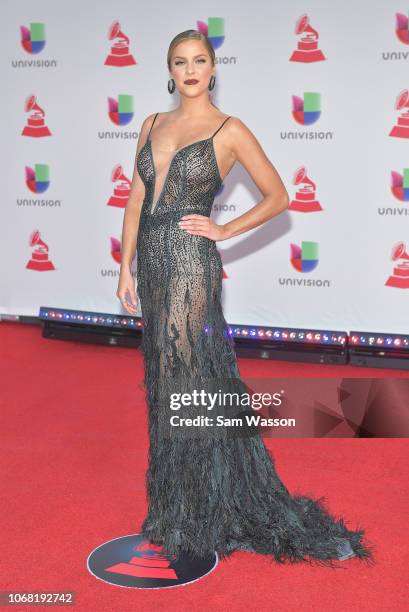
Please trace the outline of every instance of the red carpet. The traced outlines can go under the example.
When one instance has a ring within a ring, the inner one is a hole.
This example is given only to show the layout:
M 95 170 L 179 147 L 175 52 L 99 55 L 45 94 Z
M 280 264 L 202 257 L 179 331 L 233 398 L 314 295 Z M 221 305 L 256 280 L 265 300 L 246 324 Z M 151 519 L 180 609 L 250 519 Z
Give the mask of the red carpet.
M 277 470 L 290 491 L 325 496 L 332 512 L 345 516 L 351 529 L 362 523 L 375 550 L 377 564 L 371 568 L 355 559 L 344 562 L 343 570 L 302 565 L 278 565 L 265 556 L 238 551 L 204 579 L 184 587 L 150 591 L 115 587 L 96 579 L 87 571 L 86 560 L 91 550 L 109 539 L 138 532 L 145 512 L 145 472 L 147 465 L 147 426 L 142 382 L 143 366 L 141 350 L 117 348 L 43 339 L 40 327 L 7 323 L 0 323 L 2 387 L 2 557 L 1 590 L 74 591 L 76 596 L 75 610 L 128 612 L 141 609 L 174 611 L 231 610 L 375 611 L 407 609 L 408 533 L 405 526 L 409 504 L 408 479 L 408 439 L 297 439 L 265 440 L 275 458 Z M 243 359 L 238 362 L 242 376 L 276 376 L 350 376 L 409 377 L 405 371 L 298 364 L 285 362 Z M 14 610 L 28 610 L 32 608 L 13 606 Z

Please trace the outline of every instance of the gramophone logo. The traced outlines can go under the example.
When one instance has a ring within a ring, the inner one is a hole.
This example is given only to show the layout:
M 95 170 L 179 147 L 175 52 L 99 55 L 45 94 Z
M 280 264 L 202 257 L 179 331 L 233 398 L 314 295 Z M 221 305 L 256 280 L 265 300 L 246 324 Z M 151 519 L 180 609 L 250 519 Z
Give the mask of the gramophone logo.
M 294 95 L 292 96 L 293 106 L 292 116 L 300 125 L 310 125 L 316 122 L 319 118 L 321 114 L 320 105 L 321 107 L 321 102 L 320 93 L 314 92 L 304 92 L 303 98 Z
M 133 549 L 139 553 L 127 561 L 121 561 L 105 568 L 105 571 L 134 576 L 140 578 L 150 579 L 155 578 L 163 580 L 177 580 L 178 576 L 175 570 L 170 564 L 177 559 L 176 555 L 165 553 L 162 547 L 151 543 L 147 540 L 143 540 Z
M 392 248 L 391 257 L 390 255 L 392 261 L 402 260 L 394 267 L 392 275 L 385 281 L 385 285 L 397 288 L 409 288 L 409 255 L 406 251 L 406 247 L 403 242 L 399 242 Z
M 299 272 L 312 272 L 317 266 L 319 261 L 318 254 L 318 243 L 310 241 L 302 241 L 301 247 L 295 244 L 290 244 L 291 254 L 291 265 Z
M 112 236 L 110 240 L 111 244 L 111 255 L 115 262 L 119 264 L 121 263 L 121 244 L 119 240 L 113 237 Z
M 315 189 L 316 185 L 307 175 L 306 167 L 302 166 L 295 171 L 292 183 L 300 187 L 296 190 L 295 198 L 290 203 L 287 209 L 300 212 L 314 212 L 323 210 L 316 197 Z
M 208 17 L 207 23 L 202 21 L 197 20 L 197 30 L 206 36 L 210 41 L 214 49 L 218 49 L 223 43 L 225 38 L 224 31 L 224 18 L 216 17 Z
M 44 23 L 30 23 L 30 29 L 24 26 L 20 26 L 21 36 L 21 43 L 23 48 L 27 53 L 32 54 L 36 54 L 41 52 L 44 48 L 46 43 L 45 34 L 45 27 Z
M 391 189 L 392 193 L 399 201 L 404 202 L 409 202 L 409 168 L 403 168 L 403 175 L 395 171 L 391 171 Z
M 107 541 L 93 550 L 86 561 L 90 573 L 105 582 L 129 588 L 158 589 L 177 586 L 198 580 L 207 575 L 217 566 L 218 560 L 217 552 L 205 559 L 191 556 L 187 552 L 181 551 L 176 555 L 169 552 L 161 546 L 150 542 L 140 534 L 132 534 Z
M 395 31 L 398 38 L 401 42 L 405 44 L 409 44 L 409 21 L 408 16 L 401 13 L 396 13 L 396 29 Z
M 318 47 L 318 43 L 319 33 L 310 24 L 309 18 L 307 14 L 303 14 L 296 22 L 295 31 L 295 35 L 301 35 L 297 44 L 297 49 L 292 54 L 289 61 L 295 61 L 305 63 L 310 63 L 325 60 L 326 58 L 323 53 Z
M 46 164 L 35 164 L 34 168 L 26 166 L 25 168 L 26 180 L 26 185 L 31 192 L 36 194 L 39 193 L 44 193 L 48 188 L 50 184 L 49 175 L 49 166 Z
M 37 104 L 35 95 L 30 95 L 25 102 L 24 111 L 30 113 L 27 120 L 27 124 L 22 131 L 22 135 L 33 137 L 42 137 L 51 135 L 49 128 L 45 124 L 44 119 L 45 113 L 43 109 Z
M 32 254 L 31 258 L 26 265 L 26 269 L 38 271 L 48 271 L 56 269 L 53 264 L 49 259 L 49 249 L 47 244 L 41 239 L 39 230 L 35 230 L 30 234 L 29 244 L 32 249 Z
M 397 124 L 396 123 L 389 134 L 391 136 L 405 138 L 409 138 L 409 93 L 408 89 L 406 89 L 401 91 L 398 95 L 396 99 L 394 108 L 399 111 L 401 111 L 398 117 Z
M 120 126 L 126 125 L 132 121 L 134 114 L 133 95 L 120 94 L 117 101 L 115 98 L 108 97 L 108 111 L 109 117 L 114 124 Z
M 123 169 L 121 165 L 116 165 L 113 170 L 111 174 L 111 180 L 114 184 L 114 191 L 108 200 L 107 205 L 116 207 L 125 208 L 129 197 L 131 185 L 130 179 L 125 176 Z
M 111 25 L 108 32 L 108 40 L 113 41 L 111 48 L 111 50 L 103 64 L 116 67 L 124 67 L 137 64 L 137 63 L 129 50 L 129 39 L 122 31 L 121 26 L 119 21 L 115 21 Z

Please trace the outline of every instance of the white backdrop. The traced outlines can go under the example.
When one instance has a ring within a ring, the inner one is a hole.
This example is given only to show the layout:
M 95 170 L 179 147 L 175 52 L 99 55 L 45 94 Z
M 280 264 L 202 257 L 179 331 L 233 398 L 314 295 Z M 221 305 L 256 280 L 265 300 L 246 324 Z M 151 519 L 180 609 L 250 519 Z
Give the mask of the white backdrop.
M 240 118 L 251 129 L 280 174 L 293 201 L 305 195 L 319 202 L 323 210 L 313 212 L 287 211 L 262 226 L 227 241 L 217 242 L 226 275 L 222 285 L 226 321 L 235 323 L 407 333 L 408 277 L 404 245 L 409 252 L 408 218 L 409 184 L 408 131 L 405 127 L 405 94 L 400 111 L 394 107 L 399 94 L 409 87 L 407 29 L 408 3 L 362 0 L 358 3 L 348 0 L 341 4 L 312 0 L 308 4 L 309 26 L 297 35 L 295 25 L 306 9 L 304 2 L 254 0 L 246 5 L 229 0 L 194 5 L 191 1 L 138 3 L 133 0 L 69 2 L 21 1 L 17 3 L 1 3 L 2 148 L 1 314 L 37 315 L 40 305 L 114 313 L 123 312 L 115 295 L 118 279 L 123 207 L 107 205 L 115 188 L 126 195 L 126 178 L 112 183 L 112 171 L 120 164 L 127 180 L 132 178 L 138 132 L 143 119 L 152 112 L 171 110 L 179 100 L 167 92 L 166 52 L 171 39 L 180 31 L 210 23 L 209 38 L 213 38 L 211 17 L 219 17 L 224 38 L 217 48 L 217 81 L 212 100 L 223 112 Z M 263 198 L 243 166 L 236 164 L 216 197 L 213 216 L 221 223 L 241 214 Z M 104 62 L 120 39 L 108 40 L 108 30 L 115 20 L 129 40 L 129 56 L 137 62 L 126 66 L 110 66 Z M 315 92 L 320 99 L 319 116 L 312 124 L 302 125 L 293 117 L 293 95 L 308 104 L 308 92 Z M 302 242 L 316 242 L 317 260 L 309 271 L 299 271 L 290 259 Z M 128 124 L 116 125 L 109 116 L 108 99 L 117 104 L 120 95 L 130 96 L 132 118 Z M 293 176 L 301 166 L 315 186 L 315 199 L 307 184 L 294 185 Z M 326 59 L 305 62 L 314 44 Z M 40 128 L 42 111 L 51 136 L 34 137 Z M 400 138 L 388 135 L 400 116 L 403 127 Z M 297 61 L 289 61 L 297 46 L 308 47 Z M 402 241 L 396 260 L 390 259 L 393 246 Z M 27 111 L 24 105 L 31 94 L 36 105 Z M 395 173 L 398 190 L 391 191 L 391 172 Z M 22 133 L 34 116 L 34 126 L 27 136 Z M 398 287 L 385 284 L 390 276 L 398 279 Z M 396 34 L 396 12 L 403 30 Z M 35 229 L 40 231 L 31 246 L 29 241 Z

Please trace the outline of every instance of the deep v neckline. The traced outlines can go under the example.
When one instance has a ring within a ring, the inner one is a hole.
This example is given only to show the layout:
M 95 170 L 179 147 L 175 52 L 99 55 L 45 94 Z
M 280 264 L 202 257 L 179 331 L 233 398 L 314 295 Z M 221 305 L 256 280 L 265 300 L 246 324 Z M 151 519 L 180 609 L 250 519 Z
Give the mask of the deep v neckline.
M 192 146 L 210 141 L 212 144 L 212 152 L 217 170 L 218 179 L 221 184 L 223 181 L 221 177 L 215 153 L 213 141 L 214 134 L 210 137 L 198 140 L 188 144 L 174 151 L 173 155 L 169 161 L 163 184 L 162 185 L 160 192 L 155 202 L 153 200 L 155 195 L 157 174 L 156 170 L 156 166 L 154 158 L 151 138 L 149 135 L 145 144 L 149 144 L 149 148 L 154 177 L 153 182 L 152 201 L 151 203 L 150 214 L 153 215 L 165 191 L 169 175 L 173 165 L 173 163 L 177 156 L 183 151 L 192 147 Z

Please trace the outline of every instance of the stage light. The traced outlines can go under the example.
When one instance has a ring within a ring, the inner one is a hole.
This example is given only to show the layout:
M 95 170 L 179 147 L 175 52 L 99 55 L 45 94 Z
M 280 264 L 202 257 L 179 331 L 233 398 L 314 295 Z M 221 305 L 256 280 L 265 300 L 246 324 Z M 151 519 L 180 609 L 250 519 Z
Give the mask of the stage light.
M 43 336 L 49 338 L 72 340 L 102 344 L 139 347 L 142 337 L 143 322 L 141 318 L 133 316 L 65 309 L 41 306 L 39 310 L 39 318 L 43 323 Z
M 349 351 L 350 361 L 351 364 L 365 367 L 375 367 L 399 369 L 409 370 L 409 336 L 401 334 L 380 333 L 356 331 L 350 331 L 349 342 L 350 347 Z
M 347 332 L 343 332 L 327 330 L 315 330 L 292 328 L 284 328 L 259 326 L 233 325 L 229 329 L 229 335 L 234 337 L 237 355 L 242 356 L 260 358 L 280 359 L 294 361 L 303 361 L 325 363 L 347 363 Z

